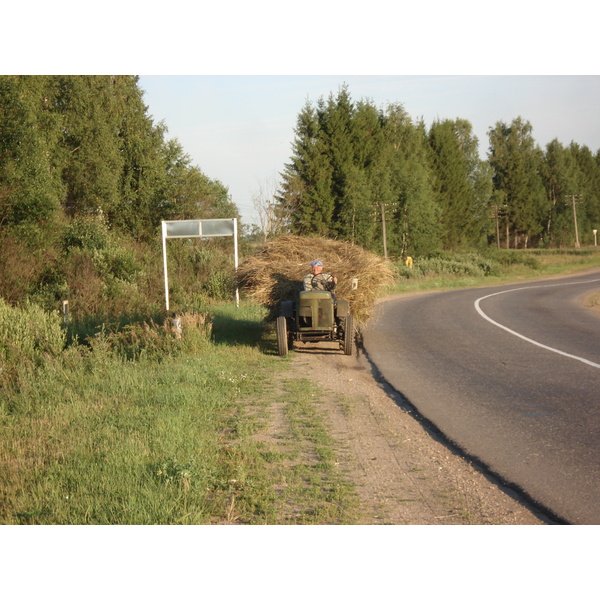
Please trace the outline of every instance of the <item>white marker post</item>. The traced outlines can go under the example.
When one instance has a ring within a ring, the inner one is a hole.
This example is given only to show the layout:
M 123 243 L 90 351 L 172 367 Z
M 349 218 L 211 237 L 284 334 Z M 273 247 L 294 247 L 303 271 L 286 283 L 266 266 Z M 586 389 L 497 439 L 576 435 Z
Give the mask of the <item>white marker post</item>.
M 194 237 L 205 238 L 231 236 L 234 238 L 234 266 L 236 273 L 238 265 L 237 218 L 231 219 L 184 220 L 168 221 L 162 221 L 162 241 L 165 288 L 166 311 L 169 312 L 169 297 L 166 238 L 190 238 Z M 239 307 L 239 290 L 236 285 L 235 295 L 236 301 L 236 307 Z

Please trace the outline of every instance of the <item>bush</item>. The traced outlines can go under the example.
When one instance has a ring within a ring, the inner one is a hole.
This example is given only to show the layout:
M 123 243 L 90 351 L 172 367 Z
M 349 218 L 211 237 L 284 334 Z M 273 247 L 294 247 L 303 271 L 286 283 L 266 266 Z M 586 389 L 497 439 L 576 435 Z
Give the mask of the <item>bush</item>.
M 500 264 L 495 260 L 476 253 L 458 254 L 454 255 L 443 253 L 438 253 L 433 256 L 415 259 L 412 269 L 401 263 L 396 265 L 396 271 L 399 277 L 410 279 L 425 277 L 448 276 L 481 277 L 498 275 L 500 271 Z
M 0 298 L 0 385 L 4 385 L 15 381 L 23 370 L 36 369 L 43 366 L 50 359 L 59 357 L 66 344 L 66 333 L 61 323 L 61 319 L 58 312 L 48 313 L 35 304 L 28 303 L 22 308 L 12 307 Z
M 218 300 L 231 300 L 234 296 L 236 284 L 234 274 L 230 271 L 219 270 L 211 273 L 204 287 L 209 297 Z
M 22 302 L 30 293 L 36 279 L 40 276 L 45 260 L 43 254 L 33 252 L 23 240 L 7 235 L 4 230 L 0 238 L 0 291 L 3 298 L 12 303 Z
M 77 248 L 91 251 L 104 249 L 108 243 L 109 235 L 108 229 L 103 220 L 97 218 L 83 218 L 79 217 L 72 220 L 65 230 L 62 239 L 63 250 L 68 253 L 73 248 Z
M 539 261 L 529 253 L 516 250 L 503 250 L 495 253 L 495 259 L 503 266 L 509 266 L 521 264 L 532 269 L 539 269 L 540 265 Z
M 117 327 L 110 331 L 104 330 L 89 340 L 92 350 L 98 353 L 103 352 L 114 353 L 126 360 L 138 360 L 143 357 L 161 361 L 168 356 L 177 355 L 184 351 L 191 353 L 195 353 L 207 347 L 211 343 L 212 329 L 212 321 L 208 314 L 184 313 L 165 320 L 164 324 L 157 324 L 153 320 L 127 324 L 121 328 Z

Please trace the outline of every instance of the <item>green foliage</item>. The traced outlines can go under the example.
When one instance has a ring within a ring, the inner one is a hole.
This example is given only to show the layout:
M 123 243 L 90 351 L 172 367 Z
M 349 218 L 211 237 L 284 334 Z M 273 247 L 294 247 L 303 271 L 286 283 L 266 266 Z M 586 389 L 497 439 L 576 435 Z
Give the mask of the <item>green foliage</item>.
M 102 219 L 85 217 L 76 217 L 68 224 L 62 237 L 62 242 L 63 250 L 67 253 L 73 248 L 77 248 L 92 251 L 101 250 L 105 249 L 108 244 L 109 236 L 109 231 Z
M 0 388 L 5 385 L 17 382 L 24 373 L 35 371 L 44 366 L 47 362 L 60 356 L 66 342 L 66 334 L 58 313 L 48 313 L 44 311 L 37 305 L 28 303 L 21 308 L 13 307 L 0 298 Z
M 17 306 L 31 300 L 50 312 L 68 299 L 72 323 L 112 321 L 133 314 L 152 318 L 165 305 L 159 223 L 164 219 L 239 217 L 226 185 L 205 175 L 191 160 L 176 139 L 166 140 L 166 125 L 152 122 L 135 76 L 96 76 L 0 76 L 0 289 L 3 298 Z M 582 245 L 593 243 L 592 229 L 600 229 L 600 154 L 573 142 L 565 148 L 555 140 L 543 152 L 535 145 L 531 124 L 520 118 L 490 128 L 490 161 L 480 161 L 470 123 L 460 118 L 433 123 L 429 130 L 409 116 L 400 103 L 378 108 L 369 100 L 354 101 L 346 85 L 336 92 L 302 108 L 297 118 L 292 156 L 284 171 L 277 212 L 293 231 L 344 239 L 376 252 L 383 253 L 383 210 L 388 254 L 393 257 L 428 257 L 444 249 L 482 248 L 490 244 L 505 247 L 567 247 L 575 244 L 573 208 L 565 196 L 577 195 L 577 222 Z M 169 240 L 170 299 L 176 310 L 201 310 L 213 300 L 233 298 L 234 276 L 229 241 Z M 494 208 L 502 210 L 495 229 Z
M 209 322 L 194 315 L 195 324 L 185 322 L 181 339 L 160 325 L 135 326 L 95 336 L 91 347 L 65 350 L 49 369 L 21 381 L 21 390 L 0 388 L 0 418 L 4 424 L 0 442 L 1 475 L 0 498 L 0 524 L 165 524 L 345 522 L 353 495 L 334 465 L 334 449 L 323 418 L 316 409 L 314 386 L 283 392 L 290 409 L 290 443 L 278 449 L 278 440 L 257 442 L 253 434 L 265 426 L 274 373 L 284 368 L 279 358 L 253 347 L 257 329 L 263 337 L 262 314 L 255 306 L 236 311 L 224 306 L 222 316 L 238 337 L 225 345 L 212 343 Z M 283 471 L 282 461 L 292 459 L 294 468 Z
M 497 246 L 520 248 L 571 244 L 575 242 L 573 220 L 565 201 L 565 194 L 578 194 L 582 199 L 577 220 L 583 243 L 591 243 L 591 232 L 600 222 L 600 150 L 594 157 L 588 149 L 573 143 L 567 150 L 555 141 L 543 152 L 535 143 L 531 124 L 518 116 L 509 124 L 499 122 L 489 130 L 489 161 L 479 159 L 478 140 L 472 134 L 472 125 L 464 119 L 435 121 L 427 132 L 423 123 L 413 121 L 399 103 L 377 109 L 369 100 L 353 101 L 346 85 L 335 94 L 320 98 L 313 106 L 307 102 L 298 115 L 292 156 L 282 175 L 281 189 L 277 196 L 280 211 L 285 214 L 292 233 L 339 238 L 359 244 L 370 250 L 383 252 L 381 207 L 385 208 L 387 250 L 392 256 L 425 255 L 440 249 L 483 248 L 495 241 Z
M 56 162 L 56 147 L 60 122 L 49 108 L 47 93 L 50 77 L 29 78 L 17 76 L 0 76 L 0 172 L 0 225 L 18 226 L 44 222 L 52 219 L 59 206 L 63 193 L 63 188 L 60 176 L 60 167 Z
M 169 140 L 164 146 L 162 153 L 162 159 L 166 172 L 163 195 L 165 199 L 160 209 L 167 219 L 220 218 L 239 218 L 238 209 L 229 196 L 228 189 L 220 181 L 209 179 L 198 167 L 192 166 L 190 157 L 184 152 L 180 143 L 176 140 Z
M 411 279 L 414 278 L 444 276 L 448 275 L 453 276 L 485 277 L 499 274 L 500 268 L 499 262 L 476 253 L 456 254 L 451 255 L 443 253 L 439 253 L 433 256 L 416 258 L 411 269 L 403 263 L 395 264 L 399 276 Z
M 382 250 L 381 206 L 385 204 L 389 249 L 397 254 L 412 252 L 426 252 L 439 247 L 438 214 L 432 195 L 427 166 L 427 146 L 423 128 L 413 123 L 401 106 L 392 105 L 383 110 L 376 109 L 369 101 L 353 102 L 345 85 L 335 97 L 332 93 L 327 100 L 320 98 L 315 108 L 307 103 L 298 117 L 293 155 L 283 174 L 282 190 L 278 199 L 282 207 L 288 210 L 292 232 L 334 237 L 359 244 L 371 250 Z
M 443 227 L 443 243 L 445 248 L 452 249 L 479 244 L 488 226 L 487 214 L 489 210 L 491 186 L 486 184 L 486 177 L 491 182 L 491 178 L 478 156 L 478 139 L 472 135 L 471 123 L 461 119 L 434 122 L 429 132 L 429 142 L 432 150 L 433 164 L 437 201 L 441 210 L 441 219 Z
M 535 238 L 542 234 L 544 218 L 546 213 L 543 182 L 540 173 L 543 153 L 536 145 L 533 137 L 531 124 L 519 117 L 512 121 L 510 125 L 500 122 L 489 132 L 490 140 L 490 163 L 495 172 L 493 180 L 495 189 L 502 192 L 506 206 L 506 228 L 513 232 L 515 248 L 520 237 Z
M 516 265 L 523 265 L 535 270 L 540 268 L 540 263 L 534 255 L 513 250 L 506 250 L 494 253 L 493 252 L 494 259 L 504 267 Z
M 188 310 L 196 307 L 197 301 L 220 300 L 232 300 L 234 296 L 235 284 L 235 276 L 233 262 L 233 252 L 231 240 L 223 238 L 216 238 L 211 240 L 185 239 L 173 239 L 168 241 L 168 262 L 171 304 L 179 310 Z
M 21 225 L 42 225 L 57 218 L 104 215 L 109 226 L 125 231 L 141 241 L 152 239 L 161 219 L 190 218 L 237 217 L 238 212 L 222 182 L 211 180 L 193 165 L 177 140 L 165 141 L 166 126 L 153 123 L 143 102 L 137 76 L 1 76 L 0 81 L 0 129 L 3 133 L 0 142 L 0 225 L 15 227 Z

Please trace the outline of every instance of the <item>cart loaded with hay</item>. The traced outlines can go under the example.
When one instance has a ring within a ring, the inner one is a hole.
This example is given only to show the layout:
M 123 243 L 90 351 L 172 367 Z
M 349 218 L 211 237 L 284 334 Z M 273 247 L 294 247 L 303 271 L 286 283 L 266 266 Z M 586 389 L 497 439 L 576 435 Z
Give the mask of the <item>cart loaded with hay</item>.
M 278 349 L 280 356 L 285 356 L 295 343 L 338 342 L 342 351 L 349 356 L 354 353 L 356 332 L 369 320 L 378 293 L 393 281 L 393 272 L 388 262 L 378 256 L 350 243 L 315 237 L 304 237 L 286 235 L 277 238 L 271 242 L 258 254 L 244 261 L 238 270 L 240 287 L 244 289 L 247 295 L 270 309 L 268 319 L 276 322 Z M 303 290 L 303 278 L 311 271 L 311 263 L 315 259 L 323 262 L 325 271 L 338 278 L 335 291 L 317 289 Z

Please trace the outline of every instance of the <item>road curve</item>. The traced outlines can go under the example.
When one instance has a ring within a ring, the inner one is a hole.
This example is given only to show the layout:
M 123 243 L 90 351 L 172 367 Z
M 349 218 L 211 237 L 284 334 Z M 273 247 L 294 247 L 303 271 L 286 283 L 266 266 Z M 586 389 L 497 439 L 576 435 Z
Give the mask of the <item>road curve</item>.
M 600 269 L 578 276 L 506 286 L 409 295 L 381 303 L 363 335 L 364 351 L 385 379 L 455 444 L 506 480 L 522 489 L 535 501 L 562 520 L 577 524 L 600 524 L 600 316 L 580 303 L 581 296 L 600 290 Z

